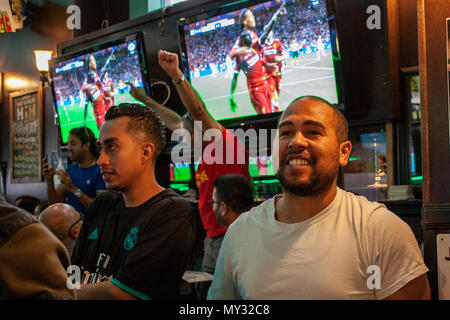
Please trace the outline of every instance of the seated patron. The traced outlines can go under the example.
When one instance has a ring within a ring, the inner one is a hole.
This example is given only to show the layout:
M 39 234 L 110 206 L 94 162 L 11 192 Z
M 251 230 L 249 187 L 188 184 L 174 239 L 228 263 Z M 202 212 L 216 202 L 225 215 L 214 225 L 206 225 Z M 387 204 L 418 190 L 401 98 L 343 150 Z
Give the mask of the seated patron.
M 164 124 L 157 114 L 150 109 L 139 104 L 123 104 L 112 106 L 105 115 L 105 121 L 99 133 L 98 145 L 101 149 L 98 163 L 107 187 L 110 191 L 103 193 L 96 198 L 88 210 L 72 256 L 72 264 L 80 266 L 83 274 L 80 288 L 77 292 L 80 299 L 170 299 L 177 298 L 182 277 L 191 256 L 194 237 L 192 222 L 191 204 L 171 190 L 160 187 L 155 177 L 155 163 L 165 144 L 165 135 Z
M 76 298 L 75 292 L 67 287 L 67 278 L 66 269 L 70 264 L 70 258 L 64 246 L 54 235 L 29 213 L 8 203 L 0 198 L 0 300 L 7 299 L 56 299 L 71 300 Z
M 252 186 L 249 180 L 244 176 L 236 174 L 226 174 L 215 179 L 214 186 L 213 196 L 210 204 L 220 225 L 227 227 L 235 221 L 240 215 L 240 214 L 249 210 L 253 207 L 254 202 L 253 197 Z M 210 281 L 208 282 L 200 282 L 197 286 L 198 295 L 202 299 L 206 299 L 207 292 L 211 283 Z M 209 255 L 204 257 L 205 262 L 204 262 L 209 270 L 214 270 L 216 266 L 217 256 Z M 214 252 L 218 252 L 222 243 L 223 238 L 215 239 L 206 238 L 205 241 L 210 246 L 215 248 Z
M 70 159 L 74 162 L 65 170 L 62 169 L 56 170 L 49 165 L 46 158 L 43 159 L 43 172 L 47 185 L 47 192 L 48 200 L 50 204 L 65 202 L 75 208 L 79 213 L 84 214 L 89 206 L 97 195 L 106 189 L 99 167 L 96 163 L 98 156 L 98 151 L 96 145 L 96 139 L 93 132 L 88 127 L 79 127 L 71 130 L 68 139 L 68 149 Z M 54 175 L 58 176 L 60 181 L 59 185 L 55 187 L 54 180 Z
M 23 195 L 18 197 L 17 197 L 14 203 L 14 205 L 26 211 L 31 214 L 34 214 L 35 208 L 39 205 L 40 201 L 40 200 L 32 196 L 27 195 Z
M 65 246 L 70 256 L 72 254 L 73 248 L 78 237 L 82 224 L 82 218 L 78 212 L 74 208 L 67 204 L 62 203 L 58 203 L 50 206 L 43 211 L 40 215 L 40 220 Z
M 213 281 L 208 294 L 208 299 L 426 299 L 430 299 L 430 290 L 426 274 L 428 270 L 424 263 L 415 237 L 409 226 L 384 206 L 337 188 L 338 167 L 347 165 L 352 146 L 348 138 L 346 118 L 326 101 L 316 97 L 302 97 L 294 100 L 281 116 L 273 149 L 274 169 L 282 186 L 282 193 L 241 215 L 229 228 L 221 247 Z

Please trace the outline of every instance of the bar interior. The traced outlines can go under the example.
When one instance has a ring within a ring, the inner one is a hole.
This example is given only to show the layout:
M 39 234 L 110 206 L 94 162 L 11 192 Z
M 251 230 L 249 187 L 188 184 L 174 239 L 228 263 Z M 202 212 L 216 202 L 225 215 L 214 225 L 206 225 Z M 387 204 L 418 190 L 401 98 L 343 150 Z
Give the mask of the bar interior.
M 0 235 L 5 232 L 5 241 L 0 241 L 0 264 L 7 263 L 21 272 L 13 275 L 0 271 L 0 299 L 176 299 L 191 300 L 244 299 L 255 300 L 348 299 L 450 299 L 450 2 L 446 0 L 165 0 L 88 1 L 82 0 L 14 1 L 0 0 Z M 53 249 L 59 265 L 50 267 L 62 284 L 72 278 L 72 287 L 35 289 L 30 269 L 20 265 L 23 255 L 50 255 Z M 331 276 L 322 262 L 314 262 L 323 254 L 328 264 L 349 272 Z M 7 228 L 12 211 L 27 218 L 11 218 L 14 232 Z M 322 280 L 336 278 L 335 285 L 324 285 Z M 355 244 L 345 234 L 355 231 Z M 261 281 L 252 280 L 252 267 Z M 342 252 L 338 255 L 324 253 L 332 249 Z M 23 244 L 14 243 L 22 232 Z M 27 232 L 36 246 L 24 239 Z M 268 235 L 274 236 L 272 245 L 267 244 Z M 342 222 L 346 216 L 353 228 Z M 15 245 L 12 256 L 6 248 Z M 298 293 L 294 286 L 305 286 Z

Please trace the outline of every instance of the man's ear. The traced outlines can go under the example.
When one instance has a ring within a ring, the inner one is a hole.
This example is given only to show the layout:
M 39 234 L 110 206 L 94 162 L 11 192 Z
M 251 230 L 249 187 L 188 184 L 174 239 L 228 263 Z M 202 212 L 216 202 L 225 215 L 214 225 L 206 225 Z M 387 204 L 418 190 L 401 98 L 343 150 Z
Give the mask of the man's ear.
M 348 162 L 352 148 L 352 145 L 350 141 L 346 141 L 342 143 L 341 143 L 339 148 L 340 153 L 339 158 L 339 165 L 341 166 L 345 166 L 349 163 Z
M 142 159 L 141 163 L 142 165 L 149 160 L 153 160 L 155 153 L 155 147 L 153 143 L 146 143 L 142 144 Z
M 223 207 L 223 209 L 220 214 L 223 217 L 228 213 L 230 209 L 228 205 L 224 202 L 222 201 L 220 205 L 224 206 Z
M 80 221 L 70 230 L 70 235 L 73 239 L 77 239 L 83 223 L 84 222 Z
M 87 141 L 86 143 L 82 145 L 82 146 L 85 151 L 89 151 L 90 149 L 90 145 L 91 145 L 90 141 Z

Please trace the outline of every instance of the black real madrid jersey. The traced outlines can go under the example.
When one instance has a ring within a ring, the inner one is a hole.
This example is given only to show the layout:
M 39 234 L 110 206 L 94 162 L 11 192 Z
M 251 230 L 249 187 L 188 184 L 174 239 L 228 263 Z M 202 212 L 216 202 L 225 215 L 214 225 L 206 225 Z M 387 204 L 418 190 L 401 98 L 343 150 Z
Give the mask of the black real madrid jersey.
M 159 299 L 176 298 L 180 282 L 191 253 L 194 237 L 191 221 L 192 213 L 192 207 L 190 203 L 179 196 L 173 190 L 167 189 L 153 197 L 138 207 L 125 207 L 123 196 L 120 192 L 111 191 L 100 194 L 90 206 L 85 219 L 72 256 L 72 264 L 80 267 L 82 274 L 82 284 L 110 281 L 123 290 L 141 299 Z

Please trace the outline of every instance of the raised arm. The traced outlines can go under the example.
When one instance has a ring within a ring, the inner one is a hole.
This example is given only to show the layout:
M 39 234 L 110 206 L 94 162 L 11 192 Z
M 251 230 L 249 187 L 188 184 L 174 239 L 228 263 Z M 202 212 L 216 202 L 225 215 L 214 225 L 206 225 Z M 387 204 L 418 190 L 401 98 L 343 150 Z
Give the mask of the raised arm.
M 150 97 L 146 95 L 143 89 L 134 87 L 132 83 L 125 83 L 131 87 L 130 93 L 134 98 L 143 103 L 147 106 L 151 107 L 155 112 L 157 112 L 162 119 L 166 124 L 169 129 L 173 131 L 181 127 L 182 121 L 181 116 L 174 111 L 160 104 Z
M 175 85 L 183 103 L 195 121 L 202 121 L 202 127 L 203 131 L 210 129 L 215 129 L 222 130 L 222 126 L 209 114 L 203 101 L 195 89 L 191 86 L 189 82 L 184 80 L 183 74 L 178 65 L 178 55 L 163 50 L 159 50 L 158 55 L 159 63 L 163 69 L 176 84 Z
M 259 39 L 259 42 L 261 46 L 263 46 L 268 36 L 279 16 L 285 14 L 286 12 L 285 5 L 286 5 L 284 1 L 277 11 L 273 16 L 269 22 L 264 28 L 263 33 Z

